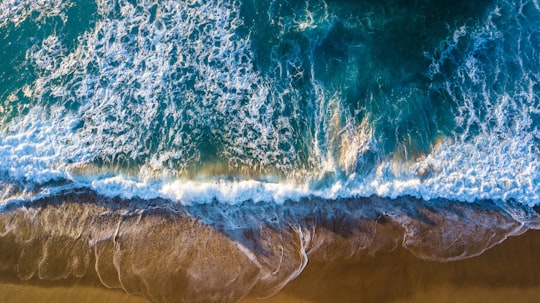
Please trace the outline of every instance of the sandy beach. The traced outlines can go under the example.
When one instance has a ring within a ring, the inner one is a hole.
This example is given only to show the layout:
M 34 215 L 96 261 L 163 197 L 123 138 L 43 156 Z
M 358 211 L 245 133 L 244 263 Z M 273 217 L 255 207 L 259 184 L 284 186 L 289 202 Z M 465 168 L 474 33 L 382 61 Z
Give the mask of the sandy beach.
M 365 257 L 360 260 L 342 260 L 330 264 L 310 263 L 302 274 L 277 294 L 267 299 L 245 298 L 241 303 L 308 303 L 353 302 L 412 303 L 435 302 L 537 302 L 540 292 L 540 274 L 537 269 L 540 265 L 540 231 L 529 231 L 523 235 L 511 238 L 480 256 L 465 260 L 444 263 L 423 261 L 416 258 L 408 252 L 401 249 L 376 257 Z M 0 284 L 0 302 L 68 302 L 85 303 L 100 302 L 141 303 L 149 301 L 141 297 L 126 295 L 123 291 L 107 289 L 98 285 L 77 284 L 70 286 L 43 286 L 10 282 Z
M 6 209 L 0 215 L 0 278 L 2 302 L 144 302 L 145 298 L 152 302 L 377 302 L 506 302 L 510 298 L 516 302 L 533 302 L 540 294 L 540 254 L 540 231 L 526 229 L 494 204 L 464 204 L 441 201 L 427 206 L 423 201 L 411 198 L 392 200 L 377 198 L 331 201 L 308 200 L 295 204 L 276 205 L 246 204 L 241 206 L 207 205 L 170 209 L 154 207 L 163 201 L 124 200 L 104 198 L 90 192 L 68 193 L 56 197 Z M 379 212 L 381 206 L 392 214 Z
M 537 302 L 540 295 L 540 254 L 540 231 L 528 231 L 523 235 L 510 238 L 500 245 L 493 248 L 480 256 L 460 261 L 442 262 L 422 261 L 400 248 L 390 253 L 375 257 L 365 257 L 360 260 L 347 260 L 334 264 L 313 263 L 308 265 L 302 276 L 290 283 L 280 294 L 275 297 L 264 301 L 246 300 L 242 303 L 266 302 L 271 303 L 300 302 L 316 302 L 320 303 L 345 302 L 417 303 L 440 302 Z

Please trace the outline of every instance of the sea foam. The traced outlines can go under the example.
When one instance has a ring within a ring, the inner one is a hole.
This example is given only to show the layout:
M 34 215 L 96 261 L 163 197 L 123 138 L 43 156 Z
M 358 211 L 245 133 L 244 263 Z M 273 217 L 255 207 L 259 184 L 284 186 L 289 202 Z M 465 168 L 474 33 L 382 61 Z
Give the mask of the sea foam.
M 516 201 L 532 207 L 540 202 L 539 123 L 540 103 L 535 89 L 538 84 L 534 25 L 539 13 L 532 7 L 524 13 L 525 19 L 513 19 L 517 36 L 502 27 L 503 9 L 513 13 L 520 8 L 508 3 L 494 8 L 480 22 L 457 27 L 428 57 L 432 63 L 426 72 L 432 83 L 431 89 L 443 91 L 453 104 L 455 129 L 449 134 L 442 134 L 429 152 L 414 159 L 385 154 L 376 129 L 371 124 L 376 118 L 368 115 L 358 123 L 344 104 L 345 93 L 317 77 L 315 48 L 332 29 L 336 18 L 327 6 L 320 6 L 316 15 L 305 8 L 306 21 L 296 20 L 297 26 L 282 24 L 300 35 L 310 35 L 320 29 L 320 36 L 310 41 L 311 51 L 303 61 L 300 47 L 286 50 L 293 60 L 280 63 L 274 73 L 264 74 L 257 68 L 250 34 L 239 14 L 238 3 L 233 1 L 190 2 L 154 1 L 123 2 L 119 7 L 109 0 L 97 1 L 98 20 L 90 30 L 81 33 L 76 48 L 68 49 L 60 34 L 51 34 L 27 50 L 27 59 L 32 61 L 38 75 L 36 80 L 19 88 L 12 98 L 26 98 L 33 106 L 27 113 L 4 123 L 0 143 L 3 198 L 9 200 L 12 184 L 28 195 L 53 191 L 54 187 L 91 188 L 104 195 L 150 199 L 160 197 L 184 204 L 219 202 L 230 204 L 269 201 L 281 204 L 288 200 L 299 201 L 306 197 L 333 199 L 378 195 L 384 197 L 412 196 L 429 200 L 441 198 L 469 202 L 484 200 Z M 227 168 L 223 173 L 192 179 L 189 173 L 200 171 L 216 162 Z M 307 111 L 294 101 L 309 98 L 312 117 L 302 120 Z M 295 81 L 308 83 L 314 91 L 303 97 Z M 16 10 L 7 18 L 16 23 L 26 13 Z M 271 58 L 277 60 L 280 51 L 274 47 Z M 51 14 L 62 8 L 51 2 Z M 305 62 L 311 63 L 311 70 L 305 69 Z

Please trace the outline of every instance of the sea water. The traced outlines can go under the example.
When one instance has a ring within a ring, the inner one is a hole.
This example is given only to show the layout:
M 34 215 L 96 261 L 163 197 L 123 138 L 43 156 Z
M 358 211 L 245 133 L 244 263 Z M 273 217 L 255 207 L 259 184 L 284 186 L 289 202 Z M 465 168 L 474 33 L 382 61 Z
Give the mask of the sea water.
M 328 263 L 334 258 L 391 251 L 400 245 L 420 258 L 443 262 L 476 256 L 509 237 L 540 226 L 540 6 L 539 1 L 356 0 L 0 0 L 0 271 L 14 273 L 17 279 L 64 281 L 94 271 L 103 285 L 146 297 L 155 302 L 236 302 L 247 295 L 270 296 L 300 274 L 311 257 Z
M 327 199 L 376 195 L 387 197 L 412 196 L 425 199 L 443 198 L 466 202 L 484 199 L 504 201 L 513 200 L 532 207 L 539 202 L 540 186 L 540 104 L 538 95 L 540 79 L 540 11 L 538 1 L 302 1 L 242 1 L 60 0 L 23 1 L 3 0 L 0 6 L 0 160 L 0 181 L 4 203 L 55 193 L 56 188 L 89 188 L 103 195 L 146 198 L 163 197 L 182 204 L 203 203 L 214 200 L 232 204 L 245 201 L 280 202 L 314 196 Z

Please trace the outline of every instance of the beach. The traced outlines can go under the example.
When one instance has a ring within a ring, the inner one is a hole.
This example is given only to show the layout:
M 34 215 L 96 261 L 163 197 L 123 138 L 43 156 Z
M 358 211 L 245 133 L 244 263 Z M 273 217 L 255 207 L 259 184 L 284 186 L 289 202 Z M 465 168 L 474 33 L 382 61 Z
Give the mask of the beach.
M 540 274 L 535 270 L 539 264 L 540 233 L 526 228 L 492 204 L 463 204 L 440 201 L 427 209 L 424 201 L 411 198 L 391 200 L 374 197 L 341 201 L 310 201 L 281 205 L 246 204 L 242 207 L 219 205 L 167 208 L 156 207 L 159 201 L 109 199 L 90 192 L 66 192 L 22 207 L 5 210 L 0 216 L 2 256 L 0 260 L 4 300 L 11 302 L 24 301 L 36 297 L 50 303 L 60 297 L 75 302 L 94 300 L 121 302 L 139 302 L 145 298 L 152 302 L 252 302 L 264 297 L 269 302 L 424 302 L 437 298 L 447 298 L 447 302 L 485 300 L 495 302 L 511 296 L 528 303 L 539 293 Z M 393 205 L 392 215 L 379 213 L 379 206 L 389 211 L 388 205 Z
M 293 281 L 282 291 L 284 295 L 280 298 L 279 294 L 266 302 L 392 302 L 406 303 L 444 302 L 536 302 L 540 293 L 540 275 L 537 270 L 540 260 L 537 253 L 540 246 L 540 232 L 530 231 L 522 235 L 510 238 L 501 244 L 479 256 L 464 260 L 448 262 L 436 262 L 420 260 L 402 249 L 377 257 L 364 257 L 360 260 L 344 260 L 337 264 L 310 263 L 302 276 Z M 255 300 L 246 300 L 245 302 L 258 302 Z
M 389 302 L 409 303 L 434 302 L 535 302 L 540 294 L 540 273 L 536 270 L 540 264 L 540 231 L 528 231 L 522 235 L 510 238 L 479 256 L 459 261 L 441 262 L 421 260 L 402 248 L 374 256 L 364 255 L 347 258 L 339 258 L 330 262 L 310 261 L 303 272 L 276 294 L 267 299 L 245 298 L 239 302 L 246 303 L 264 302 L 272 303 Z M 136 303 L 149 301 L 140 296 L 127 295 L 123 290 L 107 289 L 89 269 L 87 276 L 81 279 L 68 278 L 55 281 L 22 281 L 2 274 L 0 286 L 0 302 L 72 302 L 76 303 L 105 302 Z M 181 298 L 176 301 L 172 297 L 170 302 L 182 302 Z M 218 297 L 214 302 L 222 302 Z

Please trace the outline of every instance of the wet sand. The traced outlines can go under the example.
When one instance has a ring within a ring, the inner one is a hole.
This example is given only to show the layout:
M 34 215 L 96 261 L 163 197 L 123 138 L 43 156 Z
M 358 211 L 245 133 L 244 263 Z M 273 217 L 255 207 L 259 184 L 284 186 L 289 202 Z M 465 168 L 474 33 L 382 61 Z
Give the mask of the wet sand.
M 163 208 L 164 201 L 131 201 L 105 199 L 89 192 L 63 194 L 51 199 L 6 208 L 0 215 L 0 302 L 148 302 L 143 297 L 152 302 L 232 302 L 253 303 L 309 302 L 316 303 L 355 302 L 509 302 L 536 302 L 540 295 L 540 230 L 527 230 L 513 217 L 493 203 L 469 204 L 447 202 L 428 203 L 410 198 L 391 201 L 377 198 L 336 201 L 307 201 L 285 205 L 248 204 L 237 206 L 215 204 L 192 207 Z M 528 217 L 529 227 L 539 228 L 537 210 L 523 209 L 523 215 Z
M 282 290 L 282 295 L 266 300 L 245 300 L 241 303 L 274 303 L 297 302 L 324 303 L 347 302 L 411 303 L 454 302 L 539 302 L 540 294 L 540 231 L 535 230 L 516 237 L 512 237 L 478 257 L 458 261 L 444 262 L 424 261 L 417 258 L 401 247 L 390 253 L 374 257 L 364 257 L 359 260 L 348 260 L 332 264 L 310 263 L 300 277 L 293 281 Z
M 374 257 L 365 256 L 360 259 L 339 260 L 328 264 L 310 262 L 302 274 L 274 296 L 267 299 L 245 298 L 241 303 L 305 303 L 370 302 L 418 303 L 429 302 L 505 302 L 537 302 L 540 297 L 540 231 L 528 231 L 523 235 L 511 238 L 480 256 L 465 260 L 446 262 L 423 261 L 415 257 L 409 252 L 401 248 L 389 253 Z M 149 301 L 141 297 L 126 295 L 123 291 L 107 289 L 98 285 L 74 285 L 67 287 L 40 286 L 10 282 L 0 284 L 0 302 L 60 302 L 87 303 L 96 302 L 141 303 Z
M 65 303 L 111 303 L 115 302 L 122 303 L 148 303 L 147 300 L 141 297 L 127 295 L 120 291 L 107 290 L 102 288 L 85 286 L 61 287 L 46 287 L 30 285 L 12 284 L 0 284 L 0 302 L 11 303 L 25 303 L 29 302 L 40 303 L 67 302 Z

